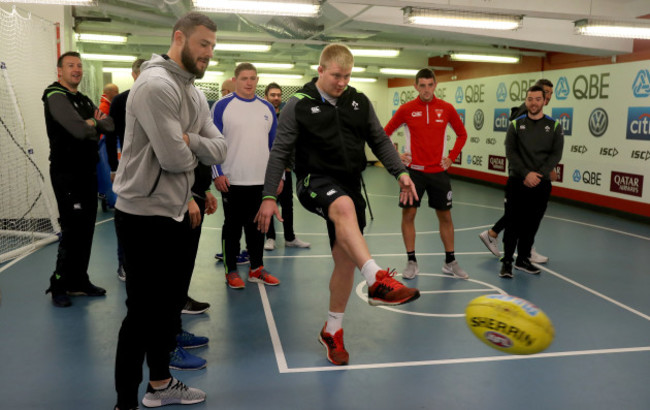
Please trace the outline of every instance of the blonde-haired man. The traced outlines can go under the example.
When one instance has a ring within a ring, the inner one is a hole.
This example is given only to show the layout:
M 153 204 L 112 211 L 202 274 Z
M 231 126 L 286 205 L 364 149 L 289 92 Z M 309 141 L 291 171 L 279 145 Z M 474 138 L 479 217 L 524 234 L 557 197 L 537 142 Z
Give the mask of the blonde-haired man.
M 346 365 L 350 359 L 343 342 L 342 318 L 354 283 L 354 268 L 359 268 L 368 285 L 368 302 L 372 305 L 397 305 L 413 301 L 419 297 L 419 291 L 405 286 L 393 278 L 394 273 L 381 269 L 371 256 L 362 233 L 365 223 L 365 202 L 361 194 L 360 176 L 367 163 L 364 148 L 366 142 L 385 167 L 398 181 L 401 189 L 400 200 L 404 203 L 412 203 L 417 197 L 413 183 L 392 144 L 384 132 L 367 97 L 348 85 L 354 61 L 350 50 L 340 43 L 326 46 L 321 55 L 317 78 L 307 84 L 288 101 L 283 111 L 266 171 L 263 202 L 256 217 L 258 228 L 265 233 L 273 216 L 282 221 L 276 202 L 276 192 L 286 167 L 290 165 L 292 153 L 295 149 L 296 192 L 301 203 L 308 210 L 321 216 L 326 220 L 334 266 L 330 282 L 330 296 L 328 318 L 319 335 L 320 342 L 326 347 L 328 360 L 337 365 Z

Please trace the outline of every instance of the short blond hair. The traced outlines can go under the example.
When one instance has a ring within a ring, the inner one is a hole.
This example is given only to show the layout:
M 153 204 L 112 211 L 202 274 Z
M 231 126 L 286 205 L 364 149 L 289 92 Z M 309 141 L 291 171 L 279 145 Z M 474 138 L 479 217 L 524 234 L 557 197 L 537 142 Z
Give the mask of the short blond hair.
M 319 65 L 326 69 L 328 64 L 333 62 L 337 64 L 344 69 L 351 69 L 354 65 L 354 58 L 351 51 L 348 47 L 344 45 L 339 43 L 327 45 L 322 51 L 319 62 Z

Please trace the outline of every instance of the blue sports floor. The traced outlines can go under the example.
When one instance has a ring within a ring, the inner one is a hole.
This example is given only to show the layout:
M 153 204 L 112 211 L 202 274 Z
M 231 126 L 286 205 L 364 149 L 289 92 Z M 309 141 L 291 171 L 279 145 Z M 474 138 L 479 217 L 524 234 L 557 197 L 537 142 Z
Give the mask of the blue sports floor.
M 312 242 L 311 249 L 285 249 L 278 223 L 278 249 L 265 253 L 265 267 L 283 281 L 278 287 L 267 288 L 247 282 L 246 290 L 227 289 L 222 265 L 212 257 L 219 249 L 223 211 L 206 218 L 190 296 L 213 305 L 206 315 L 182 316 L 186 330 L 211 337 L 209 346 L 191 351 L 208 360 L 207 369 L 173 373 L 177 378 L 208 393 L 207 402 L 191 406 L 170 406 L 166 408 L 225 409 L 500 409 L 607 409 L 650 409 L 650 224 L 551 201 L 536 241 L 536 249 L 551 258 L 538 277 L 516 271 L 513 281 L 497 277 L 500 265 L 477 237 L 502 215 L 503 190 L 454 179 L 454 206 L 452 213 L 456 230 L 456 258 L 471 277 L 467 282 L 441 274 L 444 255 L 433 210 L 422 207 L 416 220 L 418 232 L 416 247 L 421 275 L 407 284 L 419 287 L 423 295 L 414 303 L 394 308 L 371 307 L 363 300 L 366 289 L 359 273 L 344 321 L 346 349 L 350 352 L 350 366 L 338 367 L 329 364 L 316 337 L 327 317 L 328 283 L 332 267 L 324 221 L 305 211 L 295 200 L 295 229 L 301 239 Z M 73 307 L 62 309 L 53 307 L 44 292 L 55 263 L 57 244 L 50 245 L 23 258 L 0 265 L 0 409 L 94 410 L 111 409 L 115 402 L 113 375 L 117 333 L 125 313 L 125 284 L 117 279 L 116 245 L 112 214 L 99 211 L 90 269 L 91 279 L 109 292 L 102 298 L 73 297 Z M 489 348 L 473 336 L 463 321 L 464 305 L 479 295 L 503 292 L 528 299 L 549 314 L 557 331 L 554 342 L 545 352 L 530 356 L 511 356 Z M 370 167 L 364 175 L 375 220 L 368 219 L 366 238 L 379 265 L 403 270 L 406 258 L 401 235 L 396 183 L 383 169 Z

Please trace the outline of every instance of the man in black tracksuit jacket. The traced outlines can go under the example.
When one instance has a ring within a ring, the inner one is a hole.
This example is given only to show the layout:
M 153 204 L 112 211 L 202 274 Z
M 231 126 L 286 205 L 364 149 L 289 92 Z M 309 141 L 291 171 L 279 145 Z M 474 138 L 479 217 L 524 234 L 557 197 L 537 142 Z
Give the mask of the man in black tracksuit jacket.
M 417 196 L 414 186 L 397 152 L 383 130 L 367 97 L 348 85 L 354 60 L 348 48 L 340 44 L 329 44 L 322 52 L 318 69 L 319 77 L 306 85 L 288 101 L 280 115 L 279 125 L 266 170 L 263 202 L 255 219 L 261 232 L 266 232 L 269 222 L 274 215 L 282 221 L 276 202 L 278 189 L 285 169 L 291 162 L 291 154 L 295 148 L 296 191 L 301 204 L 308 210 L 326 219 L 335 268 L 330 281 L 330 299 L 327 320 L 319 335 L 319 340 L 327 348 L 327 359 L 335 365 L 347 365 L 349 357 L 343 342 L 342 318 L 353 286 L 355 268 L 359 268 L 368 286 L 368 302 L 372 305 L 396 305 L 412 301 L 419 297 L 419 290 L 406 287 L 393 278 L 394 273 L 380 268 L 372 258 L 362 234 L 365 223 L 365 202 L 361 193 L 360 179 L 367 162 L 364 149 L 366 142 L 385 167 L 400 183 L 400 202 L 411 203 Z
M 105 290 L 92 284 L 87 273 L 89 262 L 97 209 L 97 184 L 96 167 L 98 160 L 98 143 L 100 134 L 113 131 L 113 122 L 111 118 L 100 112 L 90 99 L 76 90 L 84 74 L 79 53 L 69 52 L 62 55 L 57 62 L 59 81 L 51 84 L 44 92 L 43 98 L 47 132 L 50 144 L 50 175 L 60 215 L 61 234 L 55 271 L 50 279 L 50 286 L 46 292 L 51 292 L 54 305 L 58 307 L 66 307 L 71 305 L 68 295 L 100 296 L 105 294 Z

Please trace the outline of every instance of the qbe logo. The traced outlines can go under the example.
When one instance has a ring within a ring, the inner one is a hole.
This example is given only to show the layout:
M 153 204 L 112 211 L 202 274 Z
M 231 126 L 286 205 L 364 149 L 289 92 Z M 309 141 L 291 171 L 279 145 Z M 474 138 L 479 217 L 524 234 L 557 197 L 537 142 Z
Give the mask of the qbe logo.
M 496 97 L 498 102 L 503 102 L 507 99 L 508 91 L 506 85 L 504 82 L 500 82 L 498 86 L 496 93 Z
M 482 161 L 483 157 L 482 156 L 472 155 L 468 155 L 466 160 L 468 165 L 482 166 L 483 165 Z
M 650 140 L 650 107 L 629 107 L 628 112 L 627 129 L 626 138 L 634 140 Z
M 393 104 L 394 106 L 398 106 L 400 105 L 400 101 L 399 94 L 398 92 L 395 92 L 393 98 Z
M 573 181 L 577 183 L 581 181 L 585 184 L 597 186 L 601 186 L 602 176 L 602 172 L 586 171 L 581 172 L 581 171 L 576 169 L 573 174 Z
M 455 100 L 458 104 L 462 103 L 464 99 L 464 95 L 463 90 L 461 86 L 458 86 L 455 95 Z
M 509 109 L 504 109 L 496 108 L 494 112 L 494 120 L 493 131 L 500 131 L 504 132 L 507 131 L 509 123 L 508 119 L 509 115 Z
M 567 78 L 563 76 L 559 78 L 555 91 L 555 95 L 557 100 L 566 100 L 570 94 L 570 89 Z
M 456 110 L 464 126 L 465 122 L 466 110 L 464 109 L 458 109 Z
M 612 171 L 611 174 L 610 187 L 610 191 L 639 197 L 642 197 L 643 183 L 644 175 L 639 175 Z
M 489 155 L 488 168 L 490 170 L 501 172 L 506 172 L 506 157 L 504 156 L 499 156 Z
M 608 116 L 606 111 L 602 108 L 595 108 L 591 113 L 588 120 L 589 129 L 591 134 L 595 137 L 601 137 L 606 131 L 608 127 Z
M 484 113 L 482 109 L 477 109 L 475 112 L 473 119 L 473 124 L 475 129 L 477 130 L 481 130 L 484 124 Z
M 650 96 L 650 71 L 646 69 L 643 69 L 638 72 L 636 77 L 634 81 L 632 89 L 635 97 L 640 98 L 644 98 Z
M 572 135 L 572 126 L 573 112 L 573 108 L 552 108 L 552 118 L 553 118 L 559 121 L 562 127 L 565 136 Z

